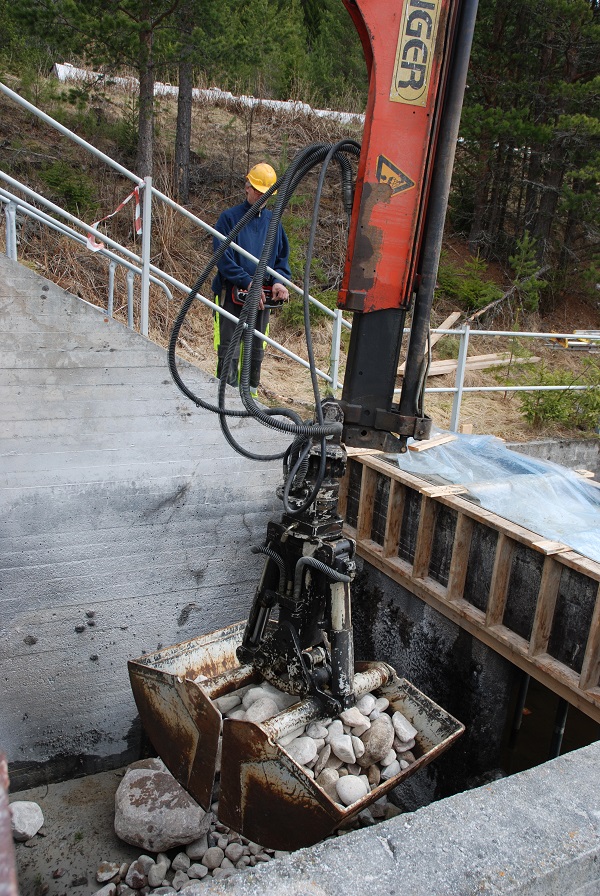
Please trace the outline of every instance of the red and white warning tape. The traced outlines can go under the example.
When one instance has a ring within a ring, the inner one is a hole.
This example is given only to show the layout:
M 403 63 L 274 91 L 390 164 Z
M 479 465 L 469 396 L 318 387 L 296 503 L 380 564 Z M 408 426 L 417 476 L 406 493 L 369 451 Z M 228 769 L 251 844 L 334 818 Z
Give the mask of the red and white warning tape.
M 142 222 L 140 208 L 140 187 L 136 186 L 132 192 L 124 199 L 112 213 L 100 219 L 91 225 L 95 229 L 101 223 L 111 218 L 115 215 L 135 196 L 135 212 L 134 225 L 136 235 L 142 235 Z M 97 240 L 93 234 L 89 232 L 87 242 L 88 248 L 92 251 L 97 251 L 104 248 L 104 243 Z

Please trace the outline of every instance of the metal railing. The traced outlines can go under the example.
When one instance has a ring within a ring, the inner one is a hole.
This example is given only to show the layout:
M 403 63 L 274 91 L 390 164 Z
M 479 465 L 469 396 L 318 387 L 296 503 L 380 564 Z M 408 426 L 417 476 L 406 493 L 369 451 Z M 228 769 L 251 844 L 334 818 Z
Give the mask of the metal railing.
M 134 278 L 140 277 L 140 333 L 148 337 L 150 283 L 161 288 L 169 300 L 173 298 L 172 290 L 187 296 L 191 287 L 151 263 L 151 244 L 153 203 L 158 200 L 213 237 L 225 240 L 221 233 L 153 186 L 151 177 L 140 178 L 58 122 L 0 82 L 0 92 L 103 162 L 138 187 L 142 197 L 142 235 L 141 256 L 135 253 L 0 170 L 0 178 L 10 189 L 0 186 L 0 204 L 4 205 L 6 225 L 6 255 L 17 261 L 17 211 L 85 247 L 90 235 L 103 244 L 97 253 L 108 260 L 108 283 L 107 314 L 113 316 L 115 271 L 118 265 L 126 271 L 128 327 L 134 328 Z M 454 386 L 425 388 L 426 394 L 454 394 L 449 430 L 458 431 L 463 397 L 468 393 L 481 392 L 553 391 L 586 390 L 595 386 L 579 385 L 539 386 L 531 385 L 465 386 L 470 339 L 474 337 L 491 337 L 541 339 L 577 339 L 576 334 L 473 330 L 466 324 L 460 329 L 432 329 L 434 333 L 460 339 Z M 351 323 L 345 320 L 340 309 L 334 311 L 310 295 L 310 302 L 332 320 L 332 338 L 328 372 L 317 369 L 317 374 L 334 393 L 342 387 L 339 378 L 342 330 L 351 328 Z M 308 370 L 309 362 L 267 335 L 258 334 L 269 346 Z M 198 293 L 195 298 L 212 311 L 234 321 L 236 317 Z M 292 291 L 301 296 L 304 291 L 293 282 L 276 275 Z M 233 243 L 233 247 L 242 255 L 255 262 L 259 261 L 250 253 Z M 585 337 L 593 342 L 600 342 L 600 335 L 589 334 Z M 277 272 L 267 268 L 272 276 Z
M 0 179 L 11 188 L 25 194 L 32 202 L 27 202 L 5 189 L 0 190 L 0 201 L 6 208 L 6 254 L 16 260 L 17 252 L 17 209 L 80 243 L 86 243 L 90 235 L 105 246 L 97 252 L 108 257 L 114 265 L 120 264 L 128 270 L 128 292 L 133 289 L 132 278 L 139 274 L 141 283 L 140 292 L 140 334 L 148 337 L 150 282 L 158 283 L 163 289 L 168 291 L 167 283 L 176 291 L 187 296 L 191 288 L 151 263 L 152 210 L 154 201 L 160 201 L 213 237 L 222 240 L 226 239 L 221 233 L 152 185 L 152 177 L 140 178 L 0 82 L 0 92 L 75 143 L 140 188 L 142 199 L 142 235 L 141 256 L 127 249 L 95 228 L 75 217 L 0 170 Z M 342 328 L 351 329 L 351 324 L 343 319 L 341 310 L 332 310 L 310 295 L 308 301 L 333 320 L 333 333 L 329 372 L 317 369 L 317 374 L 334 390 L 339 388 L 339 365 Z M 269 337 L 254 331 L 265 342 L 277 351 L 309 370 L 309 362 Z M 236 322 L 237 318 L 201 294 L 196 294 L 196 299 L 212 311 Z M 303 295 L 303 290 L 267 266 L 267 271 L 298 295 Z M 233 247 L 243 256 L 255 262 L 257 258 L 233 242 Z M 132 326 L 133 297 L 128 297 L 128 323 Z M 33 202 L 46 208 L 52 215 L 39 212 Z M 67 228 L 51 215 L 69 222 L 73 227 Z M 109 277 L 109 291 L 114 280 Z M 85 236 L 72 229 L 79 228 Z M 106 249 L 106 245 L 111 247 L 112 252 Z

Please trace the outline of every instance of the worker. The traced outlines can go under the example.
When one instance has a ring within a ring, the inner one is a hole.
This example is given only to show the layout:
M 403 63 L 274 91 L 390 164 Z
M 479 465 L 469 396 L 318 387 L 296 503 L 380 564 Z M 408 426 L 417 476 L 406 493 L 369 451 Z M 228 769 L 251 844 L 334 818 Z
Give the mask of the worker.
M 257 265 L 230 246 L 218 263 L 218 271 L 212 285 L 216 304 L 239 317 Z M 245 187 L 245 201 L 222 212 L 215 226 L 220 233 L 227 235 L 249 209 L 277 180 L 275 170 L 268 164 L 263 162 L 252 167 L 246 176 Z M 261 255 L 272 213 L 263 206 L 257 215 L 243 228 L 235 239 L 236 244 L 258 258 Z M 288 300 L 289 294 L 285 285 L 272 278 L 265 280 L 258 308 L 255 329 L 266 335 L 268 331 L 270 308 Z M 223 365 L 236 324 L 222 315 L 215 313 L 215 346 L 217 353 L 217 377 L 221 378 Z M 289 264 L 289 243 L 283 227 L 279 224 L 273 252 L 268 262 L 269 267 L 285 278 L 291 279 Z M 254 338 L 250 372 L 250 390 L 253 397 L 257 396 L 265 342 Z M 234 386 L 238 384 L 240 355 L 236 362 L 232 362 L 229 373 L 228 382 Z M 213 242 L 215 251 L 221 244 L 219 238 L 214 236 Z

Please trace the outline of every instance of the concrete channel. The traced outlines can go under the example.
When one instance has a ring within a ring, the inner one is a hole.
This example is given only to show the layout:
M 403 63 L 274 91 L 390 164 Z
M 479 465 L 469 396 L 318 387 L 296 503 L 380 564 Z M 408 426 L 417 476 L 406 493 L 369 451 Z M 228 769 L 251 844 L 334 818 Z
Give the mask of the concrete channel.
M 267 520 L 279 512 L 275 491 L 281 471 L 239 458 L 222 448 L 217 423 L 198 417 L 179 399 L 169 379 L 163 350 L 0 254 L 0 338 L 4 348 L 1 379 L 4 470 L 0 503 L 3 607 L 0 625 L 0 750 L 8 757 L 12 796 L 122 767 L 140 757 L 144 742 L 127 677 L 127 660 L 243 619 L 261 567 L 248 548 L 262 540 Z M 565 754 L 547 763 L 547 742 L 534 727 L 532 756 L 513 761 L 513 767 L 535 766 L 503 778 L 520 672 L 514 664 L 363 558 L 354 594 L 357 651 L 361 659 L 383 659 L 467 726 L 467 734 L 444 757 L 410 781 L 394 798 L 408 813 L 369 829 L 350 833 L 238 877 L 206 885 L 206 893 L 305 895 L 353 894 L 366 886 L 375 894 L 457 896 L 487 892 L 547 896 L 590 896 L 600 892 L 600 749 L 598 725 L 582 717 L 577 733 L 566 729 Z M 190 368 L 198 389 L 211 398 L 216 386 L 211 377 Z M 572 466 L 595 470 L 593 455 L 575 458 Z M 251 443 L 266 439 L 248 425 L 245 435 Z

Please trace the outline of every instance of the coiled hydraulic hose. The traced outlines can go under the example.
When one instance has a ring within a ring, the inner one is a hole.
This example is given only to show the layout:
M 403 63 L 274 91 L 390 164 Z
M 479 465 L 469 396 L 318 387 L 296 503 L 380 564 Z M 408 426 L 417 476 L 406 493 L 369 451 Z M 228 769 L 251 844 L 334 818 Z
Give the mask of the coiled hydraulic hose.
M 169 369 L 178 388 L 199 407 L 218 414 L 221 428 L 227 441 L 238 453 L 252 460 L 267 461 L 288 457 L 291 449 L 276 454 L 268 455 L 254 453 L 240 445 L 231 432 L 227 418 L 252 417 L 264 426 L 292 435 L 304 445 L 297 451 L 298 459 L 288 474 L 283 496 L 285 510 L 295 516 L 305 511 L 314 500 L 324 478 L 326 463 L 326 437 L 341 434 L 341 423 L 325 423 L 322 412 L 312 342 L 309 312 L 309 277 L 321 195 L 327 168 L 332 160 L 336 161 L 340 170 L 344 208 L 349 219 L 352 205 L 352 168 L 347 155 L 360 155 L 360 145 L 351 140 L 343 140 L 335 144 L 319 143 L 311 144 L 299 153 L 281 178 L 254 203 L 222 242 L 203 270 L 180 309 L 172 329 L 168 351 Z M 250 373 L 256 320 L 267 266 L 272 254 L 283 212 L 298 185 L 317 164 L 322 165 L 314 206 L 304 277 L 303 304 L 308 357 L 316 409 L 316 422 L 303 422 L 297 413 L 287 408 L 267 408 L 255 402 L 250 392 Z M 184 383 L 177 368 L 176 346 L 181 328 L 195 297 L 240 231 L 257 215 L 270 196 L 276 192 L 277 196 L 260 259 L 226 355 L 219 387 L 217 406 L 203 400 Z M 290 508 L 288 502 L 289 492 L 295 479 L 305 468 L 311 439 L 321 439 L 321 462 L 313 489 L 301 507 Z M 227 409 L 225 403 L 228 374 L 235 358 L 237 363 L 240 343 L 244 343 L 239 392 L 245 410 Z

